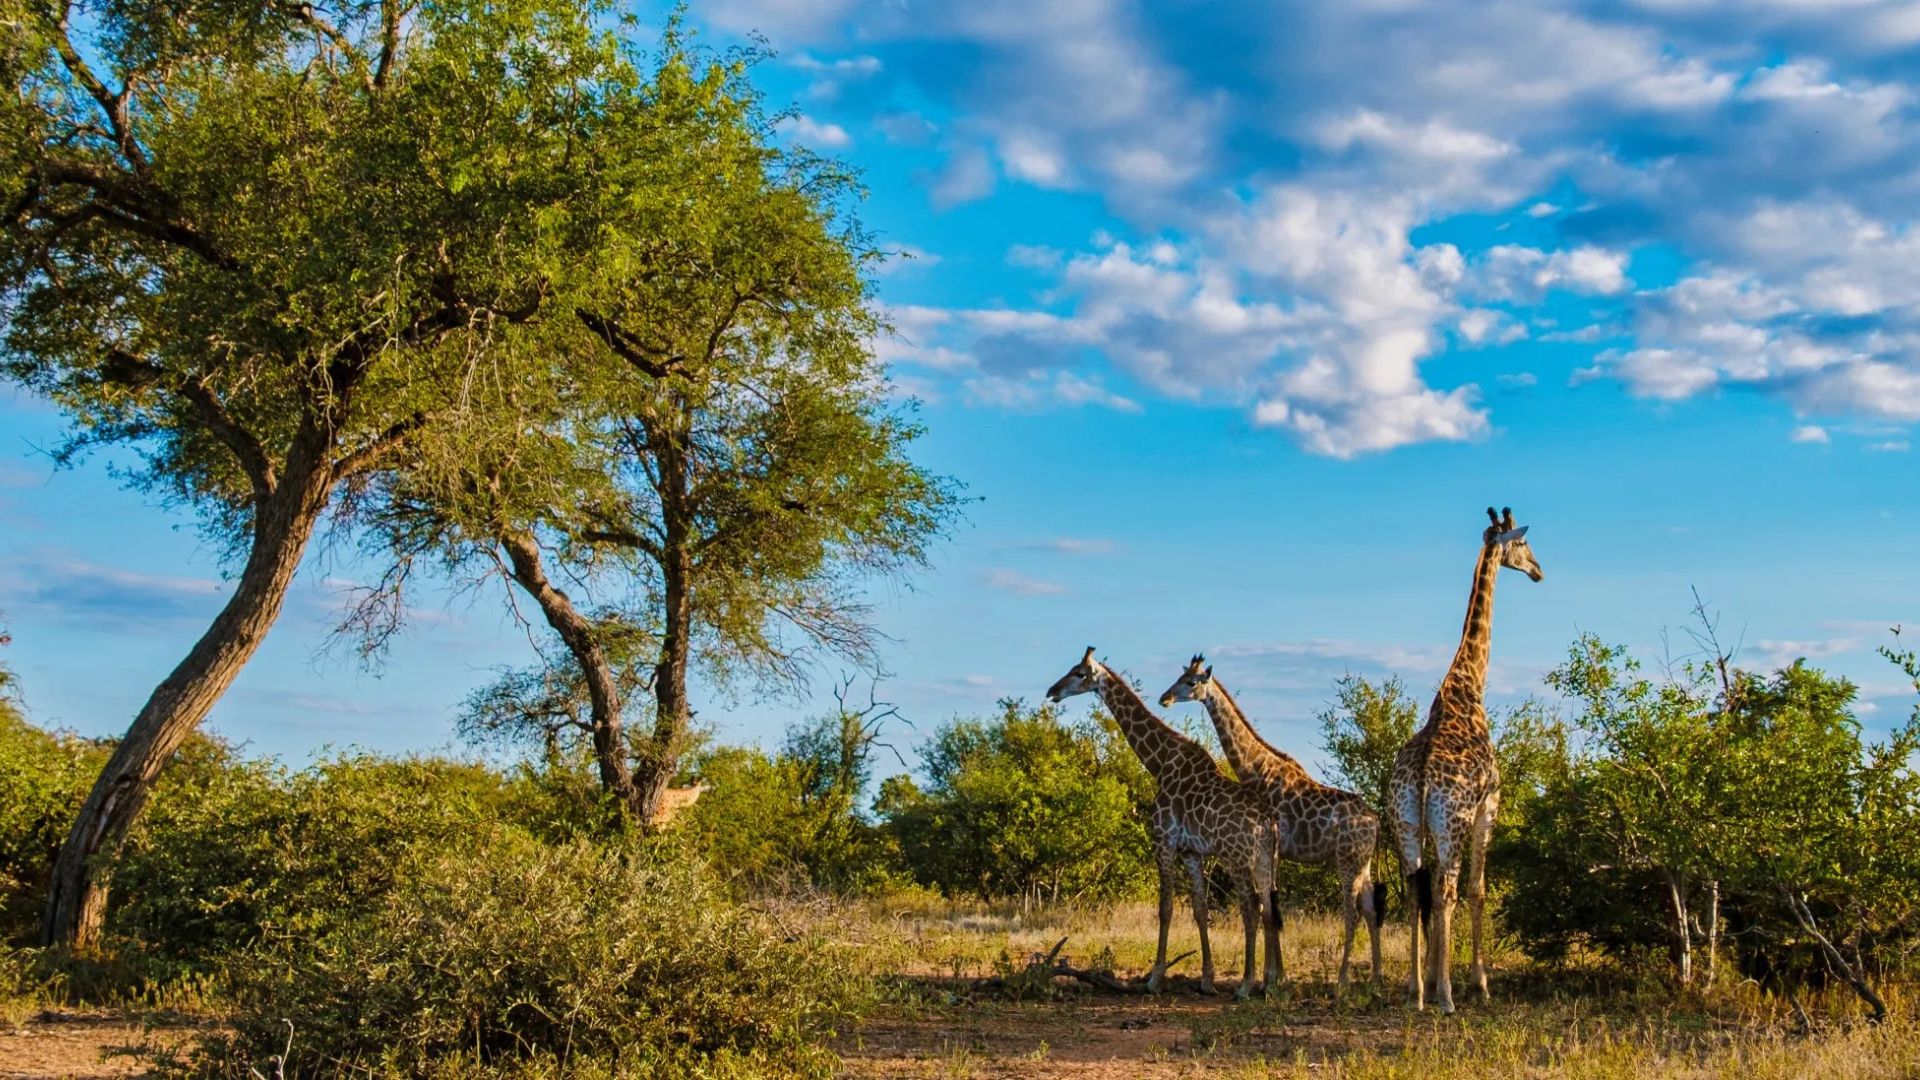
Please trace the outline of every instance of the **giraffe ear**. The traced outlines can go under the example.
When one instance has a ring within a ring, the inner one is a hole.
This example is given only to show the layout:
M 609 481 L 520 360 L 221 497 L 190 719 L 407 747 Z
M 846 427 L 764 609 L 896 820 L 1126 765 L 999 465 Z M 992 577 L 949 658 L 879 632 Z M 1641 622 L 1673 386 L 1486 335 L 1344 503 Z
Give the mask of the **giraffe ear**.
M 1523 526 L 1516 529 L 1511 529 L 1495 537 L 1495 543 L 1508 543 L 1523 538 L 1531 526 Z

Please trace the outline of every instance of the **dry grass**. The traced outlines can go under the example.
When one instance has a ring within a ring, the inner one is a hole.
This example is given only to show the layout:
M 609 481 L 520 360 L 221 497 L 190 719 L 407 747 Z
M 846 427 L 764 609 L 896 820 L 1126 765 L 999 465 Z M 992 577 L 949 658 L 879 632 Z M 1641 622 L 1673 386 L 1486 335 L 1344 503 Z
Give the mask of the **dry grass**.
M 1458 1015 L 1415 1014 L 1404 1006 L 1406 927 L 1389 923 L 1384 945 L 1386 992 L 1370 991 L 1364 929 L 1356 939 L 1356 988 L 1340 1003 L 1332 995 L 1341 929 L 1337 917 L 1292 918 L 1282 936 L 1292 983 L 1286 996 L 1240 1004 L 1183 990 L 1156 998 L 1084 992 L 1067 984 L 1053 1000 L 1013 1002 L 968 992 L 968 981 L 1016 966 L 1065 936 L 1076 964 L 1107 963 L 1122 977 L 1144 973 L 1152 958 L 1157 917 L 1151 905 L 1031 912 L 949 903 L 921 896 L 859 906 L 823 904 L 781 911 L 779 918 L 805 920 L 860 948 L 870 970 L 896 987 L 889 1002 L 841 1043 L 847 1077 L 1221 1077 L 1288 1076 L 1500 1080 L 1504 1078 L 1753 1077 L 1832 1077 L 1849 1080 L 1920 1076 L 1920 1029 L 1911 1024 L 1905 987 L 1886 988 L 1896 1019 L 1878 1028 L 1865 1024 L 1850 998 L 1838 994 L 1807 1001 L 1821 1028 L 1803 1035 L 1788 1006 L 1732 979 L 1711 993 L 1676 994 L 1657 981 L 1637 980 L 1597 965 L 1544 971 L 1499 939 L 1492 942 L 1493 1002 L 1481 1005 L 1464 990 L 1465 956 L 1455 962 Z M 1212 929 L 1218 979 L 1228 988 L 1240 969 L 1240 932 L 1236 914 Z M 1171 953 L 1197 948 L 1198 935 L 1183 907 L 1176 917 Z M 1197 976 L 1197 955 L 1173 970 Z

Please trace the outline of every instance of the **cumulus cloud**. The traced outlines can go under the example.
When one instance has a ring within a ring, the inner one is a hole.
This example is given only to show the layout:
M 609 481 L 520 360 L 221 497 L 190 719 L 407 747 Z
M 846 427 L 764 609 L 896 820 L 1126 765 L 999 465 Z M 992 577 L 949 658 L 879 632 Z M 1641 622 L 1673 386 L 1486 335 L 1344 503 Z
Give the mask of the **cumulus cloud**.
M 1793 443 L 1829 444 L 1831 440 L 1829 434 L 1825 428 L 1815 425 L 1807 425 L 1794 428 L 1790 438 Z
M 851 138 L 846 130 L 838 124 L 820 121 L 803 114 L 799 114 L 782 121 L 780 125 L 782 131 L 798 144 L 814 149 L 842 149 L 851 144 Z
M 1257 9 L 1091 0 L 1039 5 L 1009 0 L 907 9 L 888 0 L 835 0 L 800 11 L 771 0 L 718 0 L 708 17 L 733 28 L 757 27 L 798 52 L 824 97 L 881 82 L 909 89 L 870 108 L 872 125 L 899 143 L 933 139 L 924 102 L 942 117 L 940 163 L 926 185 L 934 206 L 951 208 L 1017 185 L 1094 194 L 1133 243 L 1010 252 L 1010 261 L 1052 278 L 1035 303 L 1058 320 L 1047 328 L 1008 329 L 979 349 L 980 329 L 956 318 L 940 344 L 1004 381 L 977 388 L 974 400 L 1020 404 L 1057 377 L 1035 371 L 1108 365 L 1152 393 L 1224 401 L 1318 453 L 1353 454 L 1425 440 L 1482 438 L 1491 425 L 1469 367 L 1434 382 L 1425 363 L 1442 351 L 1518 340 L 1536 306 L 1571 298 L 1612 305 L 1540 340 L 1610 347 L 1588 371 L 1647 399 L 1675 402 L 1733 385 L 1765 391 L 1799 414 L 1920 421 L 1920 236 L 1912 226 L 1920 173 L 1920 82 L 1902 58 L 1920 38 L 1920 14 L 1893 0 L 1821 5 L 1762 0 L 1322 5 L 1289 0 Z M 1418 240 L 1421 228 L 1466 213 L 1498 215 L 1526 241 L 1475 249 Z M 1635 293 L 1630 254 L 1650 243 L 1678 252 L 1685 272 L 1673 283 Z

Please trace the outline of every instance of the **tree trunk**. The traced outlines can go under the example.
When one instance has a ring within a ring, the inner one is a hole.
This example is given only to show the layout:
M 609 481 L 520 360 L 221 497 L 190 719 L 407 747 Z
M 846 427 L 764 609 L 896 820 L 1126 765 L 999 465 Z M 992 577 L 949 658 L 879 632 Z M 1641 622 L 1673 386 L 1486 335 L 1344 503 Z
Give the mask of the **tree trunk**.
M 590 702 L 592 739 L 602 787 L 614 796 L 627 818 L 643 823 L 650 820 L 659 796 L 644 804 L 638 797 L 629 766 L 622 730 L 621 701 L 617 681 L 608 658 L 595 633 L 591 621 L 581 614 L 569 596 L 547 578 L 538 544 L 530 534 L 505 530 L 498 539 L 507 554 L 514 579 L 538 604 L 549 626 L 560 636 L 586 680 Z
M 187 655 L 150 696 L 97 779 L 55 861 L 41 936 L 42 943 L 84 953 L 97 945 L 109 894 L 103 857 L 112 858 L 147 801 L 160 770 L 231 685 L 273 625 L 330 494 L 332 475 L 319 450 L 301 454 L 297 446 L 284 476 L 256 510 L 252 544 L 234 593 Z
M 1718 880 L 1709 882 L 1709 894 L 1706 933 L 1707 966 L 1706 985 L 1709 989 L 1714 986 L 1717 975 L 1720 929 L 1720 886 Z
M 1872 1010 L 1872 1019 L 1875 1024 L 1885 1020 L 1887 1010 L 1884 1002 L 1867 981 L 1863 971 L 1842 953 L 1819 928 L 1810 910 L 1801 897 L 1791 889 L 1782 886 L 1779 892 L 1790 913 L 1805 932 L 1811 936 L 1833 970 L 1837 971 L 1855 992 Z
M 694 527 L 691 514 L 687 435 L 692 420 L 685 402 L 677 401 L 673 404 L 674 425 L 657 440 L 658 484 L 662 515 L 662 540 L 659 559 L 662 576 L 662 634 L 653 683 L 656 711 L 652 737 L 641 757 L 635 776 L 637 795 L 649 816 L 677 769 L 679 751 L 692 718 L 686 686 L 693 632 L 692 591 Z
M 676 546 L 673 527 L 669 526 L 663 569 L 664 617 L 660 652 L 654 676 L 656 714 L 652 739 L 636 770 L 635 785 L 643 805 L 655 806 L 678 768 L 678 752 L 692 718 L 686 684 L 691 648 L 691 562 L 684 539 Z
M 1668 887 L 1669 907 L 1670 956 L 1674 969 L 1677 983 L 1682 986 L 1690 985 L 1692 979 L 1691 956 L 1691 930 L 1686 881 L 1678 871 L 1663 870 L 1662 875 Z

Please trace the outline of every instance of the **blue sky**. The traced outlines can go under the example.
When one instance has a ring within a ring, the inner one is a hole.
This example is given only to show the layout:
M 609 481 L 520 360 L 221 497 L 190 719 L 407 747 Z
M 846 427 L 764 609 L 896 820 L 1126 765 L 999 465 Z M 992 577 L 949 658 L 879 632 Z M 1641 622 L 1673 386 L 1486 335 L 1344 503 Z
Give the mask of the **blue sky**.
M 782 135 L 860 167 L 872 192 L 860 215 L 901 258 L 877 282 L 900 334 L 875 345 L 930 427 L 920 457 L 978 498 L 928 571 L 872 595 L 907 747 L 947 716 L 1042 691 L 1090 642 L 1156 692 L 1200 649 L 1276 743 L 1316 760 L 1313 715 L 1341 673 L 1400 674 L 1424 700 L 1453 650 L 1485 505 L 1513 505 L 1547 576 L 1503 581 L 1496 617 L 1493 692 L 1507 701 L 1528 693 L 1581 630 L 1659 654 L 1700 590 L 1755 667 L 1807 656 L 1862 683 L 1869 725 L 1905 714 L 1913 694 L 1872 651 L 1893 623 L 1920 624 L 1913 432 L 1920 410 L 1920 9 L 1909 3 L 1698 0 L 1526 3 L 1208 4 L 725 0 L 693 6 L 691 20 L 715 44 L 759 32 L 777 52 L 754 76 L 773 104 L 795 110 Z M 38 450 L 57 440 L 58 416 L 7 390 L 0 413 L 0 599 L 15 640 L 6 652 L 37 720 L 96 734 L 119 731 L 220 603 L 220 564 L 186 518 L 116 487 L 103 460 L 55 474 Z M 458 699 L 529 648 L 496 592 L 422 598 L 414 628 L 377 673 L 323 647 L 342 594 L 377 570 L 317 551 L 281 623 L 210 724 L 259 750 L 303 761 L 324 745 L 446 749 Z M 696 707 L 723 740 L 767 742 L 822 701 L 730 701 L 702 688 Z

